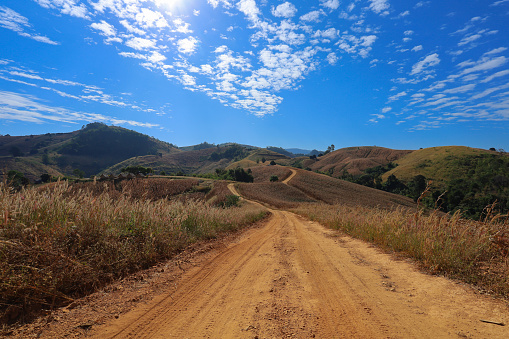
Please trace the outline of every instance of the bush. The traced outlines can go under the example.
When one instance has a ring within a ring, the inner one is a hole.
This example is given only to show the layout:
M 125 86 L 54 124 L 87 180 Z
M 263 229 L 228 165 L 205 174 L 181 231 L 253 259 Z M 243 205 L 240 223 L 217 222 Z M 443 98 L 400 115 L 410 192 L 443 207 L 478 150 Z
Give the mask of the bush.
M 276 163 L 273 159 L 270 163 L 270 165 L 274 166 L 275 164 L 276 166 Z
M 240 199 L 240 197 L 236 195 L 229 195 L 227 196 L 225 201 L 221 203 L 221 207 L 225 208 L 234 207 L 238 206 L 238 203 Z
M 272 182 L 276 182 L 280 180 L 279 179 L 277 175 L 273 175 L 270 177 L 270 181 Z

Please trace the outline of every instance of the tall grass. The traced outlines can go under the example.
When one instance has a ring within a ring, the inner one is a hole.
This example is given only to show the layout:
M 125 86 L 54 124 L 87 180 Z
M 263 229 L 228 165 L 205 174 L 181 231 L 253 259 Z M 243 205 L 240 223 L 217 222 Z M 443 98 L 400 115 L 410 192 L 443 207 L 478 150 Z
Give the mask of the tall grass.
M 58 182 L 49 190 L 28 189 L 14 194 L 4 185 L 0 183 L 0 319 L 4 322 L 14 321 L 25 315 L 35 313 L 42 308 L 47 308 L 66 304 L 76 298 L 87 294 L 115 279 L 137 270 L 149 267 L 159 261 L 167 259 L 194 241 L 215 237 L 222 232 L 236 230 L 263 217 L 265 213 L 262 209 L 249 205 L 227 209 L 213 207 L 198 201 L 171 201 L 163 199 L 157 201 L 134 199 L 128 195 L 117 195 L 113 199 L 107 192 L 99 194 L 90 190 L 75 190 L 66 182 Z
M 485 218 L 481 221 L 463 219 L 459 212 L 449 216 L 435 211 L 427 215 L 423 211 L 412 213 L 405 209 L 388 210 L 358 206 L 334 205 L 302 205 L 294 211 L 333 229 L 340 230 L 351 236 L 374 243 L 386 249 L 403 253 L 418 260 L 423 267 L 433 273 L 442 274 L 474 284 L 486 291 L 509 296 L 509 260 L 507 255 L 509 247 L 509 223 L 507 219 L 491 214 L 491 209 L 487 210 Z

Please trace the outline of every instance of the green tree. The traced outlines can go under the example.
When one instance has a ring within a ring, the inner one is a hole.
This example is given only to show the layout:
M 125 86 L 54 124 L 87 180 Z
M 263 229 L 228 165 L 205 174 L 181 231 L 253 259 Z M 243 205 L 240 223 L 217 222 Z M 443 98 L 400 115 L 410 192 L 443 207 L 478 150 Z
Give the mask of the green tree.
M 270 182 L 275 182 L 279 181 L 279 179 L 277 175 L 272 175 L 270 178 Z
M 25 177 L 23 173 L 14 170 L 10 170 L 7 174 L 8 184 L 12 187 L 16 189 L 20 189 L 25 186 L 29 185 L 30 183 L 29 179 Z
M 12 146 L 9 150 L 9 151 L 12 155 L 14 157 L 19 157 L 23 155 L 23 154 L 19 147 L 15 146 Z
M 136 166 L 129 166 L 122 169 L 121 170 L 122 173 L 126 173 L 139 174 L 147 175 L 154 172 L 153 171 L 152 168 L 148 167 L 144 167 L 140 165 Z
M 275 164 L 276 166 L 276 163 L 273 159 L 270 163 L 270 165 L 274 166 Z
M 85 172 L 82 170 L 76 168 L 76 169 L 73 170 L 73 174 L 77 177 L 82 178 L 85 176 Z

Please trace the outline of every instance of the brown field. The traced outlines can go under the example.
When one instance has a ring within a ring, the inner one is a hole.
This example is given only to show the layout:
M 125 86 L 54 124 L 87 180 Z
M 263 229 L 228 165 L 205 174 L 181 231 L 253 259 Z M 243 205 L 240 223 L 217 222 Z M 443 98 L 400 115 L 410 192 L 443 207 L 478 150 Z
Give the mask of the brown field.
M 344 170 L 354 175 L 361 174 L 365 169 L 382 165 L 395 161 L 408 154 L 414 152 L 409 150 L 396 150 L 380 147 L 366 147 L 351 147 L 337 150 L 322 157 L 318 158 L 320 160 L 311 162 L 307 161 L 305 165 L 316 171 L 327 172 L 332 171 L 332 174 L 335 178 L 341 176 Z
M 412 208 L 416 206 L 414 202 L 409 198 L 351 183 L 324 175 L 302 170 L 298 170 L 297 174 L 289 183 L 289 185 L 295 187 L 314 199 L 330 204 L 360 205 L 370 207 L 394 208 L 399 206 L 403 206 Z
M 277 182 L 272 183 L 257 183 L 252 184 L 242 183 L 237 185 L 239 193 L 249 199 L 257 201 L 263 202 L 277 208 L 291 208 L 296 207 L 301 203 L 317 202 L 313 199 L 312 199 L 296 188 Z
M 277 165 L 273 166 L 267 165 L 269 166 L 262 166 L 250 167 L 255 183 L 270 182 L 270 176 L 274 175 L 278 176 L 279 182 L 281 182 L 290 176 L 291 172 L 288 168 L 281 166 Z
M 169 179 L 151 178 L 149 179 L 140 179 L 126 180 L 116 183 L 112 181 L 78 183 L 71 185 L 70 190 L 71 197 L 81 191 L 89 192 L 96 196 L 106 193 L 113 198 L 117 198 L 123 195 L 135 199 L 143 199 L 155 201 L 161 199 L 166 199 L 189 191 L 200 183 L 198 179 Z

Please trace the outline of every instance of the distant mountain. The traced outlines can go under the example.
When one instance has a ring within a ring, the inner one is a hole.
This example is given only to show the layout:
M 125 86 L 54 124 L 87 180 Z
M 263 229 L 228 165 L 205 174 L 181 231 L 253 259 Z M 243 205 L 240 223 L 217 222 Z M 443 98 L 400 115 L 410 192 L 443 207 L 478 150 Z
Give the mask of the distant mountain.
M 295 157 L 296 156 L 292 153 L 280 147 L 271 146 L 267 146 L 266 148 L 267 150 L 281 154 L 291 158 Z
M 310 155 L 311 151 L 307 149 L 297 148 L 286 148 L 287 151 L 295 155 Z
M 106 168 L 131 157 L 149 155 L 160 155 L 180 152 L 175 146 L 140 133 L 120 127 L 110 126 L 100 123 L 92 123 L 75 132 L 26 136 L 0 136 L 0 167 L 8 170 L 13 169 L 22 172 L 32 180 L 39 178 L 41 174 L 48 173 L 52 175 L 72 175 L 74 168 L 82 171 L 88 176 L 99 173 Z

